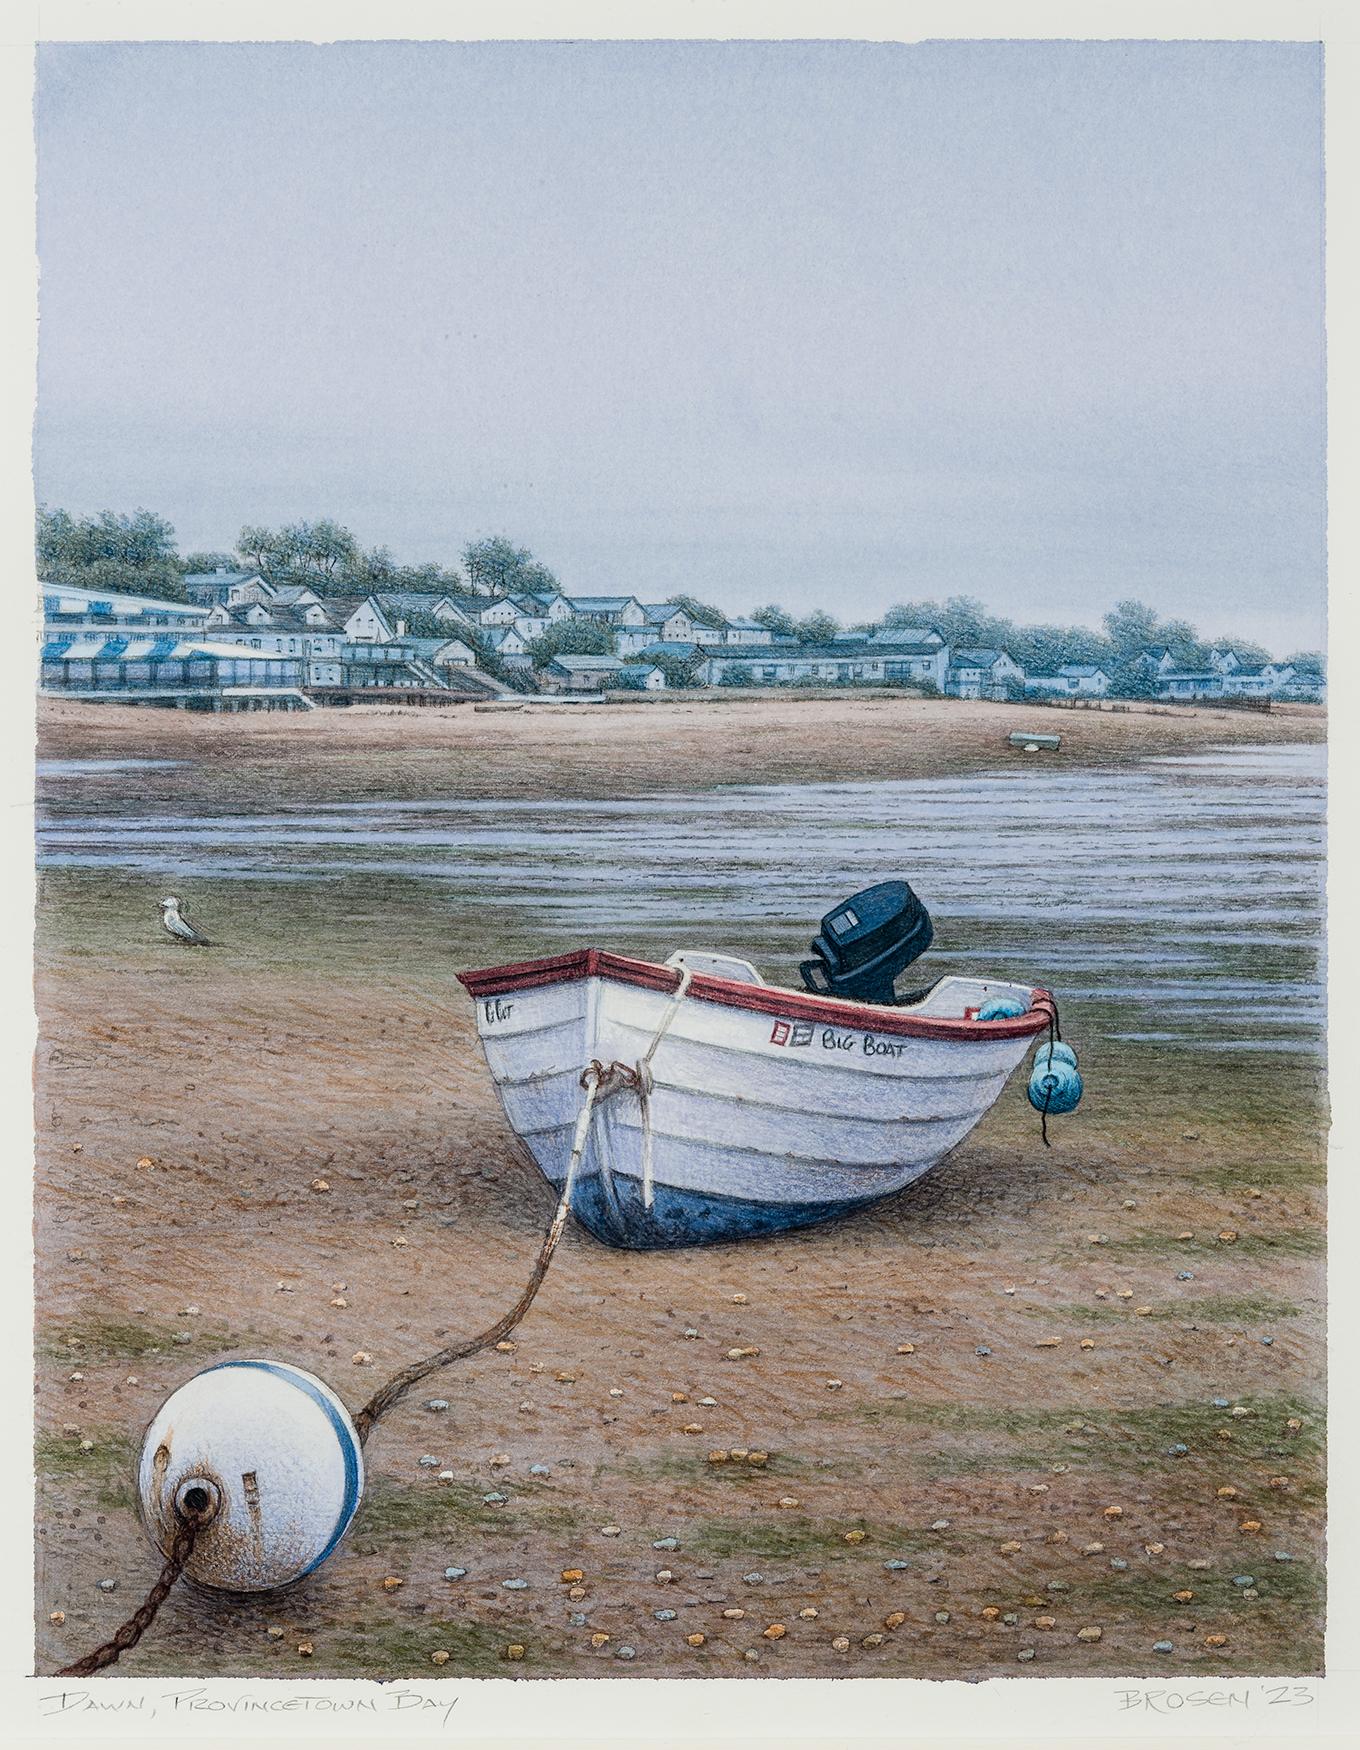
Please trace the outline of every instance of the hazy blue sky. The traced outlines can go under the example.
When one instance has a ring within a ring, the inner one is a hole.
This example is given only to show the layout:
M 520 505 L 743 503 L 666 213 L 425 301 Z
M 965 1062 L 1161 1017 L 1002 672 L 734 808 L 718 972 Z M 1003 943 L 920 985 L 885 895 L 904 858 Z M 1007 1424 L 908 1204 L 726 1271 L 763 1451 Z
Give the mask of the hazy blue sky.
M 1284 649 L 1315 645 L 1322 629 L 1324 553 L 1320 49 L 1305 45 L 940 43 L 916 47 L 821 44 L 49 46 L 39 59 L 41 323 L 37 461 L 39 497 L 77 512 L 148 505 L 174 521 L 183 548 L 231 546 L 242 523 L 331 514 L 404 559 L 453 558 L 469 536 L 505 531 L 531 547 L 576 591 L 692 592 L 734 610 L 774 599 L 858 619 L 905 597 L 966 591 L 1020 617 L 1091 620 L 1123 594 Z

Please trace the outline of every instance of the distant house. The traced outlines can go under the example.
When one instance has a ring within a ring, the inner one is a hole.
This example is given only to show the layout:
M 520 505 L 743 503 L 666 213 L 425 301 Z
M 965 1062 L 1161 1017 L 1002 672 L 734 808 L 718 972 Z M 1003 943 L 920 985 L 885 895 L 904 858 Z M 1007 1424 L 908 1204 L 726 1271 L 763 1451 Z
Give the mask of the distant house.
M 251 601 L 239 604 L 219 603 L 208 613 L 207 633 L 219 641 L 308 660 L 325 659 L 334 662 L 346 637 L 341 619 L 332 619 L 320 603 L 309 603 L 301 608 Z
M 297 606 L 319 603 L 322 597 L 311 586 L 304 584 L 274 583 L 258 575 L 251 575 L 231 583 L 225 599 L 228 606 L 255 601 L 285 606 Z
M 217 709 L 265 703 L 306 709 L 308 703 L 302 692 L 306 667 L 299 658 L 239 648 L 198 633 L 106 633 L 93 629 L 73 629 L 48 636 L 41 645 L 39 690 L 70 697 L 152 703 L 164 701 Z
M 1177 665 L 1175 657 L 1170 647 L 1158 646 L 1145 649 L 1140 653 L 1135 662 L 1136 667 L 1148 669 L 1155 675 L 1159 676 L 1175 669 Z
M 564 652 L 551 659 L 543 671 L 543 684 L 549 691 L 582 693 L 597 692 L 615 681 L 626 665 L 616 656 L 568 653 Z
M 1025 675 L 1023 683 L 1026 691 L 1048 693 L 1077 697 L 1104 697 L 1109 691 L 1111 677 L 1096 664 L 1065 664 L 1054 673 L 1046 675 Z
M 1210 667 L 1225 675 L 1234 673 L 1246 666 L 1237 653 L 1231 648 L 1211 651 L 1209 661 Z
M 376 592 L 367 596 L 350 612 L 345 621 L 345 629 L 350 641 L 390 642 L 418 626 L 423 634 L 430 625 L 448 626 L 450 633 L 458 627 L 472 624 L 450 595 L 437 592 Z
M 620 668 L 615 679 L 624 686 L 645 691 L 660 691 L 666 689 L 667 683 L 664 670 L 654 664 L 640 663 L 624 663 Z
M 520 630 L 518 624 L 494 624 L 484 628 L 481 634 L 482 643 L 508 667 L 527 668 L 532 666 L 532 659 L 529 653 L 530 640 Z
M 247 570 L 235 570 L 221 565 L 211 572 L 186 574 L 183 581 L 189 601 L 204 608 L 226 601 L 232 588 L 252 583 L 263 583 L 264 579 L 258 572 Z
M 840 639 L 818 644 L 800 643 L 705 647 L 699 673 L 708 684 L 719 684 L 732 670 L 747 671 L 753 684 L 778 684 L 786 682 L 869 683 L 931 683 L 943 692 L 949 657 L 948 646 L 942 642 L 893 642 L 877 639 Z
M 769 645 L 773 640 L 771 629 L 748 617 L 737 617 L 728 620 L 723 630 L 725 643 L 748 646 L 759 645 Z
M 1221 670 L 1213 668 L 1198 670 L 1170 670 L 1161 675 L 1158 693 L 1159 698 L 1182 702 L 1200 700 L 1221 699 L 1224 695 L 1224 676 Z
M 69 586 L 39 583 L 39 594 L 44 626 L 59 631 L 82 627 L 97 629 L 179 629 L 187 632 L 202 629 L 207 623 L 208 611 L 196 602 L 178 602 L 108 591 L 95 591 Z
M 1010 684 L 1024 682 L 1024 671 L 1005 651 L 992 648 L 954 650 L 947 673 L 945 691 L 959 698 L 1005 700 L 1009 695 Z
M 661 643 L 693 641 L 696 635 L 696 627 L 687 611 L 673 603 L 643 604 L 645 619 L 641 625 L 619 626 L 616 635 L 616 646 L 622 656 L 654 648 Z
M 634 596 L 611 596 L 607 597 L 565 597 L 573 616 L 613 627 L 640 626 L 647 623 L 646 612 L 641 602 Z

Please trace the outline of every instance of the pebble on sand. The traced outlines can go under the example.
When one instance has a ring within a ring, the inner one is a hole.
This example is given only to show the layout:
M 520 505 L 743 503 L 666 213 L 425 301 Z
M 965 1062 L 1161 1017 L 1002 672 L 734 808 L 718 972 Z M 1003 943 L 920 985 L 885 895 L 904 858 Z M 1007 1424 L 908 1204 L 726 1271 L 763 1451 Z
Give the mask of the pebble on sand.
M 446 1650 L 441 1649 L 436 1651 L 431 1654 L 431 1663 L 437 1666 L 442 1666 L 448 1663 L 451 1654 Z
M 1173 1642 L 1166 1640 L 1161 1640 L 1154 1643 L 1153 1648 L 1154 1652 L 1161 1654 L 1171 1653 L 1174 1649 Z
M 356 1366 L 366 1366 L 371 1365 L 373 1358 L 371 1353 L 361 1350 L 355 1352 L 352 1357 L 352 1364 Z
M 1181 1603 L 1187 1603 L 1193 1600 L 1195 1595 L 1193 1591 L 1188 1589 L 1183 1589 L 1176 1592 L 1172 1595 L 1174 1601 Z
M 897 1346 L 896 1352 L 900 1355 L 907 1355 L 915 1353 L 916 1347 L 914 1343 L 904 1343 Z
M 608 1524 L 600 1528 L 600 1534 L 604 1536 L 617 1536 L 621 1534 L 621 1527 L 615 1524 Z
M 943 1625 L 947 1625 L 951 1619 L 950 1612 L 946 1610 L 942 1610 L 934 1612 L 934 1621 L 938 1624 Z
M 799 1611 L 799 1616 L 801 1620 L 816 1620 L 820 1614 L 815 1607 L 809 1606 Z
M 271 1626 L 266 1629 L 267 1637 L 273 1639 L 283 1639 L 285 1631 L 282 1627 L 275 1626 Z
M 666 1608 L 654 1611 L 654 1619 L 659 1622 L 668 1622 L 676 1620 L 677 1612 L 672 1609 Z
M 1219 1648 L 1227 1644 L 1227 1636 L 1220 1633 L 1215 1633 L 1205 1636 L 1203 1644 L 1207 1647 L 1214 1648 Z
M 316 1178 L 311 1181 L 310 1188 L 314 1193 L 325 1193 L 330 1191 L 331 1187 L 329 1181 L 322 1178 Z
M 861 1645 L 866 1648 L 875 1648 L 884 1644 L 886 1638 L 881 1632 L 872 1632 L 862 1638 Z
M 843 1381 L 838 1378 L 828 1378 L 825 1382 L 826 1388 L 830 1390 L 837 1390 L 842 1389 Z
M 784 1496 L 779 1499 L 778 1506 L 782 1509 L 794 1509 L 800 1507 L 801 1503 L 799 1499 L 791 1496 Z
M 910 1564 L 907 1560 L 896 1558 L 884 1562 L 883 1567 L 890 1572 L 908 1571 Z M 1020 1545 L 1016 1544 L 1015 1549 L 1019 1549 Z M 1003 1545 L 1003 1554 L 1006 1547 Z
M 528 1588 L 529 1582 L 521 1578 L 513 1578 L 502 1581 L 502 1585 L 505 1589 L 516 1590 L 523 1590 Z
M 658 1550 L 672 1551 L 679 1548 L 679 1540 L 673 1536 L 668 1536 L 654 1541 L 652 1547 Z
M 850 1644 L 849 1638 L 842 1635 L 833 1638 L 832 1643 L 833 1650 L 840 1652 L 845 1652 L 849 1650 Z
M 1046 1615 L 1035 1619 L 1034 1627 L 1038 1629 L 1047 1631 L 1053 1629 L 1056 1624 L 1056 1618 Z
M 721 1612 L 724 1619 L 734 1621 L 739 1621 L 744 1619 L 746 1614 L 745 1610 L 739 1607 L 728 1607 Z
M 695 1435 L 702 1434 L 704 1430 L 702 1425 L 690 1422 L 684 1425 L 682 1432 L 688 1435 Z
M 443 1572 L 443 1576 L 446 1580 L 455 1581 L 464 1578 L 468 1572 L 465 1568 L 458 1566 L 448 1566 Z
M 1122 1517 L 1124 1509 L 1120 1506 L 1112 1505 L 1104 1509 L 1103 1516 L 1108 1519 L 1116 1519 Z
M 1104 1631 L 1101 1627 L 1092 1625 L 1078 1629 L 1076 1638 L 1080 1641 L 1086 1643 L 1098 1642 L 1102 1637 Z
M 348 1306 L 348 1302 L 346 1298 L 342 1296 L 335 1296 L 329 1303 L 332 1308 L 344 1309 Z
M 495 1345 L 496 1352 L 503 1353 L 515 1353 L 518 1347 L 517 1343 L 508 1339 L 503 1339 Z
M 584 1579 L 584 1571 L 578 1568 L 568 1568 L 561 1571 L 561 1579 L 562 1583 L 574 1584 Z
M 522 1660 L 525 1656 L 525 1645 L 517 1643 L 510 1643 L 505 1649 L 504 1657 L 508 1660 L 513 1661 Z
M 664 1568 L 656 1571 L 654 1578 L 658 1583 L 667 1584 L 673 1580 L 674 1576 L 672 1570 Z
M 53 1626 L 58 1627 L 63 1626 L 66 1620 L 65 1613 L 59 1609 L 50 1613 L 49 1617 L 49 1621 Z
M 728 1462 L 730 1458 L 730 1453 L 726 1450 L 720 1449 L 710 1450 L 707 1456 L 707 1462 L 714 1464 Z
M 977 1346 L 975 1349 L 975 1355 L 979 1357 L 989 1357 L 992 1353 L 989 1347 L 985 1346 Z
M 906 1620 L 905 1612 L 897 1611 L 889 1614 L 884 1620 L 884 1629 L 893 1630 L 901 1626 Z
M 706 1636 L 700 1632 L 696 1632 L 686 1636 L 686 1641 L 687 1645 L 697 1648 L 706 1644 Z
M 753 1648 L 747 1648 L 743 1654 L 743 1659 L 747 1662 L 755 1663 L 759 1661 L 759 1652 Z
M 1240 1491 L 1235 1487 L 1231 1485 L 1226 1485 L 1217 1489 L 1216 1494 L 1217 1498 L 1222 1499 L 1235 1499 L 1239 1497 Z
M 863 1529 L 856 1529 L 844 1533 L 844 1540 L 846 1543 L 857 1544 L 863 1542 L 868 1534 Z
M 298 1644 L 297 1649 L 298 1656 L 309 1657 L 313 1655 L 314 1651 L 314 1647 L 312 1642 L 308 1640 L 304 1640 Z
M 754 1466 L 762 1466 L 768 1462 L 769 1452 L 753 1449 L 746 1454 L 747 1462 Z
M 382 1588 L 385 1592 L 392 1593 L 398 1590 L 404 1583 L 402 1578 L 394 1576 L 386 1576 L 380 1583 Z
M 1023 1648 L 1018 1651 L 1017 1655 L 1017 1659 L 1022 1662 L 1028 1662 L 1033 1661 L 1036 1655 L 1034 1648 Z
M 774 1641 L 781 1639 L 787 1634 L 786 1624 L 776 1622 L 771 1624 L 763 1631 L 763 1638 Z

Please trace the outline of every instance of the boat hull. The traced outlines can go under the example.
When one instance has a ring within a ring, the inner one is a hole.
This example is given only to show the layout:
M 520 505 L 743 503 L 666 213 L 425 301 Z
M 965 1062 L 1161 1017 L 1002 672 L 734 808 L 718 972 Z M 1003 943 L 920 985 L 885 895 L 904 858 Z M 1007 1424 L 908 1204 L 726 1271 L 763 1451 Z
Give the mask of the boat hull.
M 837 1218 L 900 1191 L 937 1165 L 984 1116 L 1052 1012 L 1045 993 L 994 981 L 948 979 L 911 1009 L 885 1009 L 696 975 L 676 1001 L 677 970 L 593 952 L 462 976 L 476 1000 L 479 1034 L 507 1119 L 555 1190 L 566 1181 L 586 1065 L 647 1065 L 645 1099 L 636 1083 L 615 1076 L 594 1109 L 573 1189 L 572 1212 L 598 1239 L 615 1246 L 650 1249 L 750 1239 Z M 976 1008 L 998 995 L 1019 998 L 1025 1013 L 1004 1021 L 977 1021 Z

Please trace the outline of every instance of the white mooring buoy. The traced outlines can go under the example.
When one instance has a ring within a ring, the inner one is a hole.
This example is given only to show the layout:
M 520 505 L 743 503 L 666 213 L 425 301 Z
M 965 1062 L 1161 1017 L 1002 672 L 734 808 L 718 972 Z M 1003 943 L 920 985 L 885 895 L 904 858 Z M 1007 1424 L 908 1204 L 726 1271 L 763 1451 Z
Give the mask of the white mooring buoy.
M 362 1450 L 352 1419 L 340 1399 L 321 1380 L 297 1367 L 262 1359 L 225 1361 L 198 1374 L 164 1401 L 146 1432 L 139 1465 L 138 1483 L 141 1512 L 151 1540 L 168 1556 L 183 1513 L 212 1515 L 197 1537 L 183 1572 L 199 1585 L 231 1592 L 257 1592 L 289 1585 L 316 1569 L 339 1543 L 359 1506 L 364 1478 Z

